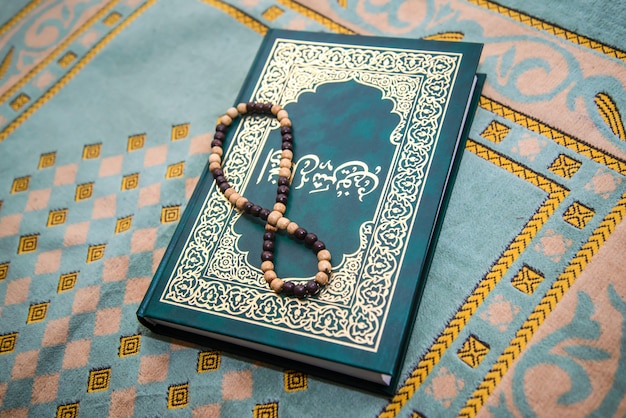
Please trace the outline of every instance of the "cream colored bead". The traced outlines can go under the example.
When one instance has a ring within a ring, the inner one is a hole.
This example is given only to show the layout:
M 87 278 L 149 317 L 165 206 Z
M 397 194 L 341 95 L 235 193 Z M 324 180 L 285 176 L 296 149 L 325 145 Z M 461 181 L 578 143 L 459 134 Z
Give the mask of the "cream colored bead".
M 276 202 L 273 207 L 273 210 L 276 211 L 281 212 L 279 213 L 284 214 L 286 210 L 286 205 L 282 203 L 278 202 Z
M 289 159 L 283 158 L 280 160 L 279 167 L 284 168 L 288 168 L 290 169 L 292 165 L 292 161 Z
M 277 111 L 276 117 L 279 121 L 284 120 L 282 119 L 288 118 L 288 112 L 285 110 L 283 109 L 278 112 Z
M 235 202 L 235 206 L 240 210 L 244 210 L 245 203 L 248 202 L 248 199 L 242 196 L 240 196 L 238 200 Z
M 295 232 L 299 227 L 299 225 L 298 224 L 294 222 L 290 222 L 286 229 L 289 234 L 293 235 Z
M 240 103 L 237 105 L 237 109 L 240 114 L 246 114 L 247 112 L 247 104 L 245 103 Z
M 291 127 L 292 125 L 291 120 L 288 118 L 283 118 L 280 122 L 281 127 Z
M 278 230 L 279 229 L 274 226 L 266 223 L 265 228 L 266 231 L 277 232 Z
M 221 168 L 221 164 L 217 162 L 214 162 L 209 164 L 209 171 L 211 172 L 217 169 Z
M 268 224 L 274 226 L 276 226 L 278 221 L 283 217 L 283 214 L 281 212 L 277 211 L 273 211 L 268 215 L 267 222 Z
M 277 293 L 279 293 L 282 289 L 284 282 L 284 281 L 278 278 L 275 278 L 270 284 L 271 289 Z
M 324 261 L 322 260 L 330 261 L 331 259 L 331 253 L 326 249 L 319 251 L 317 254 L 318 261 Z
M 221 156 L 215 153 L 211 153 L 209 157 L 209 163 L 211 163 L 216 162 L 221 164 Z
M 292 161 L 293 159 L 293 153 L 291 150 L 285 149 L 287 150 L 282 150 L 281 156 L 282 158 L 286 158 Z
M 211 153 L 216 154 L 220 156 L 223 156 L 223 151 L 222 147 L 216 146 L 215 146 L 211 148 Z
M 277 279 L 277 274 L 272 270 L 268 270 L 264 272 L 264 277 L 265 281 L 269 284 L 274 280 Z
M 227 126 L 231 125 L 232 121 L 232 119 L 230 116 L 226 115 L 225 115 L 220 118 L 220 123 L 221 123 Z
M 318 262 L 318 270 L 321 272 L 330 273 L 332 269 L 331 263 L 327 260 L 322 260 Z
M 324 286 L 328 283 L 329 279 L 329 275 L 327 273 L 319 271 L 315 276 L 315 281 L 319 284 L 323 286 Z
M 280 168 L 279 169 L 279 176 L 282 177 L 290 178 L 291 176 L 291 170 L 290 168 L 282 167 Z
M 272 114 L 277 115 L 277 113 L 283 108 L 278 104 L 274 104 L 271 109 Z
M 232 194 L 236 192 L 234 188 L 231 187 L 227 189 L 223 193 L 227 200 L 228 199 L 229 199 Z
M 264 272 L 271 270 L 274 270 L 274 264 L 273 262 L 268 260 L 269 261 L 263 261 L 261 265 L 261 270 Z
M 237 200 L 242 197 L 241 195 L 236 192 L 235 192 L 231 194 L 228 199 L 231 204 L 236 205 Z
M 286 217 L 282 217 L 277 221 L 276 226 L 276 227 L 283 230 L 287 228 L 287 227 L 291 221 L 287 218 Z
M 230 107 L 225 113 L 233 119 L 234 119 L 239 115 L 239 111 L 234 107 Z

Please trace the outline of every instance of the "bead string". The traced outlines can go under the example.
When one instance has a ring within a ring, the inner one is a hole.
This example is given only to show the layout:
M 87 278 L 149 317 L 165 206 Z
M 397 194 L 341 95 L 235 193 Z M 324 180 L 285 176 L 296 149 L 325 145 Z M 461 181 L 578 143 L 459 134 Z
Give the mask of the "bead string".
M 323 242 L 318 239 L 317 235 L 308 231 L 284 216 L 287 206 L 291 182 L 293 154 L 293 145 L 292 124 L 287 112 L 279 104 L 249 102 L 251 103 L 242 103 L 228 109 L 218 122 L 211 146 L 211 154 L 209 158 L 209 169 L 213 176 L 219 189 L 227 200 L 238 210 L 266 221 L 261 258 L 261 267 L 265 280 L 273 291 L 300 298 L 305 298 L 317 294 L 321 287 L 329 282 L 331 274 L 331 255 Z M 237 117 L 244 114 L 273 115 L 279 121 L 282 140 L 282 150 L 277 183 L 276 202 L 271 210 L 267 209 L 255 204 L 237 192 L 229 183 L 222 170 L 223 144 L 228 128 Z M 318 271 L 314 278 L 304 284 L 281 280 L 275 272 L 274 259 L 274 246 L 276 235 L 278 230 L 284 230 L 313 251 L 316 255 L 318 260 Z

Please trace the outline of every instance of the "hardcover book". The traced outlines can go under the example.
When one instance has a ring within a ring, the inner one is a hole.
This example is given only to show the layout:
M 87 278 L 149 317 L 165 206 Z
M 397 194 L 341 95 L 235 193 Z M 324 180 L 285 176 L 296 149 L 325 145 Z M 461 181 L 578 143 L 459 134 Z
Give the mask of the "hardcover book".
M 262 359 L 276 358 L 312 371 L 326 370 L 326 375 L 387 392 L 395 387 L 448 198 L 482 82 L 476 73 L 482 45 L 476 44 L 271 30 L 266 36 L 236 102 L 280 103 L 293 123 L 294 151 L 289 203 L 285 216 L 317 234 L 332 254 L 333 278 L 316 296 L 300 299 L 273 292 L 264 280 L 260 257 L 265 223 L 238 210 L 225 199 L 207 168 L 203 173 L 137 314 L 140 321 L 157 332 L 182 332 L 243 349 L 244 354 L 264 353 Z M 223 170 L 230 183 L 242 195 L 266 208 L 274 205 L 281 150 L 279 122 L 273 117 L 249 116 L 235 119 L 224 141 Z M 304 283 L 317 273 L 317 258 L 309 249 L 287 235 L 277 234 L 273 260 L 280 278 Z

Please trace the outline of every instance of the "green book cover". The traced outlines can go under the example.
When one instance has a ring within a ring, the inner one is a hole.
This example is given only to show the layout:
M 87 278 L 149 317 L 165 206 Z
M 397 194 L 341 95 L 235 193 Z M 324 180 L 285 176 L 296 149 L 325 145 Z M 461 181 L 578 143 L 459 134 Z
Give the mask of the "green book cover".
M 291 189 L 286 217 L 318 235 L 332 254 L 333 276 L 318 295 L 303 300 L 271 292 L 260 269 L 264 222 L 238 211 L 223 197 L 206 168 L 138 311 L 139 320 L 153 328 L 188 332 L 312 366 L 389 391 L 395 386 L 447 200 L 465 138 L 483 80 L 475 75 L 482 47 L 476 44 L 271 30 L 266 36 L 236 102 L 278 103 L 288 111 L 293 124 L 294 152 Z M 224 142 L 223 170 L 231 185 L 246 198 L 268 209 L 274 205 L 281 147 L 279 123 L 274 117 L 249 116 L 236 119 Z M 313 252 L 286 234 L 277 234 L 274 261 L 279 278 L 305 282 L 317 273 L 317 258 Z

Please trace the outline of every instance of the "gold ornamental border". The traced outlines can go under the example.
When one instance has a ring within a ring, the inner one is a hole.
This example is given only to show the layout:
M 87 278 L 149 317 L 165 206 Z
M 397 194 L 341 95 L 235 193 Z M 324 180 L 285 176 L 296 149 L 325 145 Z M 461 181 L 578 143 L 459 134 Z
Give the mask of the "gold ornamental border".
M 7 32 L 16 24 L 40 4 L 42 0 L 32 0 L 21 9 L 21 10 L 8 20 L 5 24 L 0 27 L 0 36 L 4 35 Z

